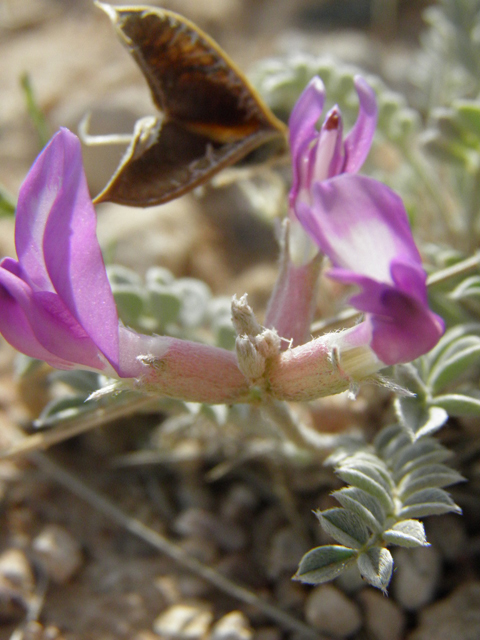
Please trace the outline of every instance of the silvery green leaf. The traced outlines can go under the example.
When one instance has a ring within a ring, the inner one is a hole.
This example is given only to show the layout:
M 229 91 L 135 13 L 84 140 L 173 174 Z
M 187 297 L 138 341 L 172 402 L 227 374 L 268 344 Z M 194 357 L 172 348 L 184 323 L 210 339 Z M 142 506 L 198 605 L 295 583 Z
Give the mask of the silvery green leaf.
M 453 469 L 441 464 L 427 464 L 416 469 L 405 475 L 401 480 L 398 486 L 398 495 L 403 500 L 415 492 L 428 488 L 442 488 L 460 482 L 464 480 L 463 476 Z
M 52 372 L 49 376 L 49 380 L 57 382 L 58 381 L 67 385 L 79 393 L 85 399 L 94 392 L 101 386 L 100 374 L 91 371 L 71 369 L 73 370 L 57 370 Z
M 445 424 L 448 419 L 448 413 L 439 407 L 429 407 L 416 397 L 397 397 L 395 401 L 396 412 L 403 427 L 408 431 L 410 435 L 416 439 L 429 435 L 439 430 Z
M 145 277 L 147 287 L 154 285 L 169 285 L 173 283 L 175 279 L 171 271 L 164 267 L 155 266 L 157 267 L 152 267 L 147 270 Z
M 370 584 L 375 587 L 380 589 L 385 592 L 390 581 L 393 569 L 393 559 L 391 553 L 385 548 L 374 547 L 359 555 L 357 562 L 358 567 L 363 578 Z
M 446 394 L 433 397 L 431 403 L 438 407 L 442 408 L 452 416 L 470 416 L 475 417 L 480 416 L 480 398 L 468 395 L 460 394 Z
M 395 423 L 393 424 L 382 428 L 380 432 L 375 436 L 373 443 L 376 450 L 384 457 L 384 452 L 387 446 L 388 446 L 399 436 L 405 437 L 404 431 L 399 424 Z
M 112 287 L 116 285 L 128 285 L 136 287 L 142 287 L 142 280 L 140 275 L 131 269 L 122 265 L 112 264 L 106 267 L 107 275 Z
M 342 572 L 347 566 L 353 562 L 356 557 L 356 551 L 347 547 L 336 545 L 328 545 L 315 548 L 305 554 L 300 561 L 298 569 L 292 579 L 310 584 L 320 584 L 332 580 Z
M 148 308 L 151 315 L 162 329 L 168 325 L 178 321 L 182 304 L 181 298 L 177 293 L 173 291 L 171 286 L 158 283 L 151 283 L 148 287 Z
M 409 472 L 427 465 L 441 463 L 452 457 L 453 454 L 448 450 L 440 446 L 439 448 L 431 450 L 415 458 L 394 474 L 394 478 L 398 482 Z
M 396 456 L 402 451 L 407 448 L 412 444 L 412 438 L 410 434 L 405 429 L 400 426 L 400 432 L 385 445 L 381 451 L 381 455 L 384 460 L 389 461 Z
M 141 315 L 143 314 L 146 301 L 146 296 L 143 290 L 139 287 L 133 285 L 119 284 L 112 284 L 112 291 L 119 315 L 123 323 L 127 326 L 136 326 Z
M 374 470 L 374 475 L 383 486 L 389 491 L 393 488 L 393 482 L 389 471 L 385 463 L 374 450 L 368 448 L 364 448 L 345 458 L 338 464 L 338 468 L 366 468 Z
M 423 524 L 417 520 L 410 519 L 399 522 L 383 533 L 382 538 L 387 543 L 409 548 L 411 547 L 428 546 L 428 545 Z
M 455 300 L 461 300 L 471 298 L 476 298 L 480 297 L 480 276 L 471 276 L 461 281 L 453 290 L 449 295 L 449 297 Z
M 397 480 L 407 473 L 419 466 L 423 466 L 428 461 L 430 463 L 442 462 L 453 455 L 435 440 L 431 438 L 423 438 L 412 443 L 401 450 L 390 463 L 394 473 L 394 476 Z
M 403 507 L 398 514 L 402 519 L 424 517 L 432 515 L 437 515 L 452 512 L 461 514 L 461 510 L 444 490 L 437 488 L 429 488 L 414 493 L 403 501 Z
M 446 357 L 442 356 L 431 370 L 428 380 L 428 382 L 432 395 L 436 394 L 447 385 L 456 380 L 473 364 L 480 364 L 480 339 L 476 336 L 470 336 L 458 341 L 456 346 L 461 344 L 462 348 L 453 352 Z
M 426 388 L 424 383 L 420 376 L 418 371 L 414 365 L 410 363 L 411 364 L 406 364 L 398 365 L 395 369 L 395 378 L 399 385 L 407 389 L 418 398 L 423 398 L 426 394 Z
M 361 489 L 354 487 L 349 487 L 331 493 L 340 503 L 343 507 L 356 513 L 371 530 L 375 532 L 379 532 L 383 531 L 383 526 L 386 516 L 383 508 L 378 500 Z
M 89 406 L 85 401 L 85 396 L 75 395 L 52 399 L 44 408 L 39 416 L 35 421 L 34 425 L 38 429 L 54 426 L 63 421 L 72 418 L 90 410 Z
M 424 357 L 430 365 L 432 369 L 435 364 L 444 354 L 449 355 L 451 349 L 455 350 L 455 343 L 460 339 L 466 337 L 469 339 L 472 335 L 480 336 L 480 323 L 467 323 L 458 325 L 448 330 L 433 349 L 427 354 Z
M 338 542 L 343 545 L 357 549 L 362 547 L 367 541 L 369 537 L 369 533 L 367 528 L 361 519 L 354 512 L 341 508 L 333 508 L 328 510 L 316 512 L 323 529 Z
M 172 291 L 180 297 L 182 303 L 179 320 L 186 327 L 196 327 L 200 325 L 207 313 L 208 304 L 211 298 L 211 292 L 208 286 L 201 281 L 191 278 L 182 278 L 175 281 L 172 286 Z
M 387 513 L 391 512 L 394 507 L 389 485 L 375 468 L 371 468 L 364 464 L 354 464 L 350 465 L 343 465 L 336 470 L 337 475 L 343 480 L 348 483 L 363 490 L 367 493 L 377 498 Z

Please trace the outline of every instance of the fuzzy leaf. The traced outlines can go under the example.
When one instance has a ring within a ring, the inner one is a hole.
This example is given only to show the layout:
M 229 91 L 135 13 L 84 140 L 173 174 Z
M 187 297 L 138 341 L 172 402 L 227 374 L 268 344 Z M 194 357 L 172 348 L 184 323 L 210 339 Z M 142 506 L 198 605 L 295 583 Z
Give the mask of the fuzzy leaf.
M 469 416 L 476 417 L 480 416 L 480 399 L 475 397 L 462 394 L 446 394 L 432 398 L 431 403 L 438 407 L 442 408 L 452 416 Z
M 399 497 L 403 500 L 414 493 L 427 488 L 442 488 L 465 480 L 457 471 L 441 464 L 427 464 L 427 465 L 419 467 L 404 476 L 398 486 L 398 491 Z
M 412 444 L 412 438 L 410 434 L 404 428 L 399 425 L 399 433 L 394 437 L 383 447 L 381 451 L 381 455 L 384 460 L 388 462 L 401 451 Z
M 423 398 L 426 394 L 426 387 L 420 376 L 418 371 L 413 364 L 404 364 L 396 367 L 395 372 L 398 384 L 407 389 L 418 398 Z
M 395 406 L 400 422 L 410 435 L 416 439 L 429 435 L 439 430 L 445 424 L 448 419 L 448 413 L 443 409 L 439 407 L 427 407 L 422 400 L 416 397 L 398 397 L 395 402 Z
M 362 520 L 372 531 L 377 532 L 383 531 L 383 524 L 385 521 L 385 513 L 381 505 L 377 499 L 361 489 L 356 487 L 349 487 L 331 493 L 340 503 L 343 507 L 356 513 Z
M 363 490 L 367 493 L 378 499 L 387 513 L 393 510 L 394 505 L 389 486 L 382 476 L 375 469 L 370 467 L 365 464 L 357 464 L 353 461 L 351 465 L 342 466 L 336 470 L 337 475 L 343 480 L 348 483 Z
M 456 380 L 473 364 L 480 364 L 480 339 L 475 336 L 471 336 L 466 346 L 459 351 L 457 351 L 446 358 L 442 357 L 431 371 L 428 381 L 432 395 L 436 394 L 447 385 Z
M 452 455 L 451 453 L 432 438 L 423 438 L 412 443 L 401 450 L 390 463 L 397 479 L 414 469 L 425 464 L 426 456 L 432 457 L 431 462 L 442 462 Z
M 135 326 L 143 312 L 146 300 L 146 297 L 143 291 L 139 288 L 129 285 L 113 285 L 112 289 L 117 310 L 123 323 L 128 326 L 134 325 Z
M 430 488 L 416 492 L 408 497 L 404 502 L 404 507 L 400 510 L 399 515 L 402 519 L 424 517 L 432 515 L 437 515 L 452 512 L 461 514 L 461 509 L 457 506 L 449 495 L 444 490 L 437 488 Z
M 389 445 L 394 442 L 397 437 L 400 436 L 405 437 L 404 431 L 399 424 L 395 423 L 393 424 L 382 428 L 380 432 L 375 436 L 373 443 L 376 450 L 385 458 L 384 452 Z
M 369 532 L 363 521 L 353 512 L 343 508 L 333 508 L 322 512 L 317 510 L 316 514 L 320 521 L 322 528 L 339 543 L 356 549 L 361 548 L 367 541 L 369 537 Z
M 310 584 L 320 584 L 332 580 L 338 575 L 353 561 L 356 556 L 356 551 L 347 547 L 335 545 L 328 545 L 315 548 L 305 554 L 300 561 L 298 569 L 292 579 Z
M 175 323 L 178 321 L 182 305 L 182 301 L 178 293 L 174 292 L 171 285 L 166 285 L 154 283 L 148 287 L 148 304 L 149 312 L 161 328 L 165 328 L 168 324 Z
M 364 553 L 360 554 L 357 560 L 358 567 L 363 578 L 370 584 L 375 587 L 380 589 L 385 592 L 391 578 L 393 567 L 393 559 L 391 553 L 385 548 L 373 547 Z
M 428 545 L 423 524 L 417 520 L 409 519 L 397 523 L 382 535 L 383 540 L 387 543 L 409 548 L 410 547 L 428 546 Z
M 476 298 L 480 297 L 480 276 L 472 276 L 464 279 L 449 295 L 449 297 L 455 300 L 462 300 L 470 298 Z
M 458 325 L 448 330 L 433 349 L 428 353 L 424 357 L 432 370 L 434 366 L 442 357 L 447 357 L 453 352 L 458 350 L 455 343 L 463 338 L 471 339 L 472 336 L 480 336 L 480 323 L 470 323 L 466 324 Z

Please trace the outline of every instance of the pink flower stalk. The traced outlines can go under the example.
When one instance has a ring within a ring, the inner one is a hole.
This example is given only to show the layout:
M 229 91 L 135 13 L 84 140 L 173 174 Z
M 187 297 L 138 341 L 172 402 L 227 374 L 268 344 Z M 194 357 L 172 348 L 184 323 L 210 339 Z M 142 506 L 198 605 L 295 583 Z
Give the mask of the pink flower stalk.
M 78 138 L 63 128 L 53 138 L 34 163 L 20 190 L 16 216 L 15 238 L 18 261 L 5 257 L 0 264 L 0 333 L 16 349 L 60 369 L 89 368 L 118 378 L 140 378 L 140 386 L 147 391 L 157 390 L 159 394 L 213 403 L 245 400 L 248 394 L 248 383 L 238 368 L 235 354 L 222 349 L 162 336 L 148 336 L 135 333 L 119 323 L 116 307 L 96 235 L 96 217 L 85 178 Z
M 322 252 L 329 258 L 333 266 L 327 275 L 346 284 L 355 285 L 360 291 L 349 300 L 353 306 L 365 313 L 365 321 L 337 337 L 337 348 L 342 349 L 369 346 L 380 362 L 372 368 L 410 361 L 429 351 L 438 341 L 444 330 L 443 320 L 429 309 L 427 300 L 426 275 L 410 229 L 406 212 L 401 198 L 385 185 L 368 177 L 356 175 L 369 152 L 376 124 L 377 110 L 374 92 L 362 78 L 356 77 L 355 84 L 360 103 L 358 119 L 351 132 L 342 140 L 342 116 L 337 106 L 328 113 L 319 132 L 315 126 L 323 109 L 325 90 L 319 78 L 314 78 L 307 87 L 294 108 L 290 120 L 290 135 L 293 164 L 293 184 L 290 194 L 290 206 L 296 217 Z

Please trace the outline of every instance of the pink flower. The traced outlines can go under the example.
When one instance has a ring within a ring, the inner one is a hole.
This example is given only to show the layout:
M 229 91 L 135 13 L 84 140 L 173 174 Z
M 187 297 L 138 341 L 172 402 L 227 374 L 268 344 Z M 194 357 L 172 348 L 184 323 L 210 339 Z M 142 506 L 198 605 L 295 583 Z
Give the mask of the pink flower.
M 139 378 L 138 386 L 145 391 L 200 402 L 222 402 L 240 401 L 248 395 L 248 384 L 238 368 L 235 353 L 214 347 L 164 336 L 148 336 L 135 333 L 119 323 L 116 307 L 96 235 L 96 216 L 89 194 L 82 163 L 79 139 L 66 129 L 61 129 L 53 138 L 36 160 L 20 190 L 16 216 L 15 237 L 18 261 L 6 257 L 0 264 L 0 333 L 16 349 L 60 369 L 89 368 L 119 378 Z
M 443 320 L 428 308 L 425 272 L 410 229 L 406 212 L 401 198 L 385 185 L 371 178 L 357 175 L 370 149 L 376 123 L 377 111 L 374 92 L 362 78 L 356 77 L 355 82 L 360 104 L 358 119 L 352 131 L 342 139 L 342 115 L 336 106 L 330 111 L 319 132 L 315 126 L 321 114 L 324 102 L 324 87 L 318 78 L 313 79 L 302 94 L 290 117 L 290 135 L 294 176 L 290 199 L 291 209 L 309 235 L 333 264 L 329 276 L 347 284 L 355 285 L 360 291 L 349 300 L 358 309 L 365 313 L 365 321 L 344 335 L 353 346 L 368 344 L 380 361 L 386 365 L 410 361 L 429 351 L 438 341 L 444 330 Z
M 18 261 L 6 257 L 0 264 L 0 332 L 15 348 L 32 357 L 42 359 L 58 368 L 71 368 L 74 363 L 98 370 L 107 370 L 112 368 L 120 374 L 118 315 L 96 237 L 96 218 L 83 171 L 80 145 L 77 138 L 64 128 L 51 141 L 37 159 L 20 189 L 16 216 L 15 239 Z

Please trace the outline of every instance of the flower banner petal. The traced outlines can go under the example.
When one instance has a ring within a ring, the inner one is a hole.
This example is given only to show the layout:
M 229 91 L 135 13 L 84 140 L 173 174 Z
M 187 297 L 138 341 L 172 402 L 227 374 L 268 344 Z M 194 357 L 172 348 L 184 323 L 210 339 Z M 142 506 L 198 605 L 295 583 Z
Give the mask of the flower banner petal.
M 89 194 L 82 163 L 80 143 L 77 137 L 64 128 L 55 137 L 50 153 L 54 153 L 57 161 L 59 157 L 63 158 L 63 176 L 62 187 L 52 206 L 45 228 L 43 243 L 45 261 L 52 284 L 65 306 L 113 366 L 119 366 L 118 317 L 116 307 L 108 280 L 99 244 L 96 235 L 96 215 Z
M 350 173 L 356 173 L 362 166 L 370 150 L 377 122 L 378 110 L 374 91 L 362 77 L 356 76 L 354 81 L 359 100 L 359 112 L 357 120 L 354 126 L 344 140 L 344 144 L 345 162 L 343 168 L 343 172 Z

